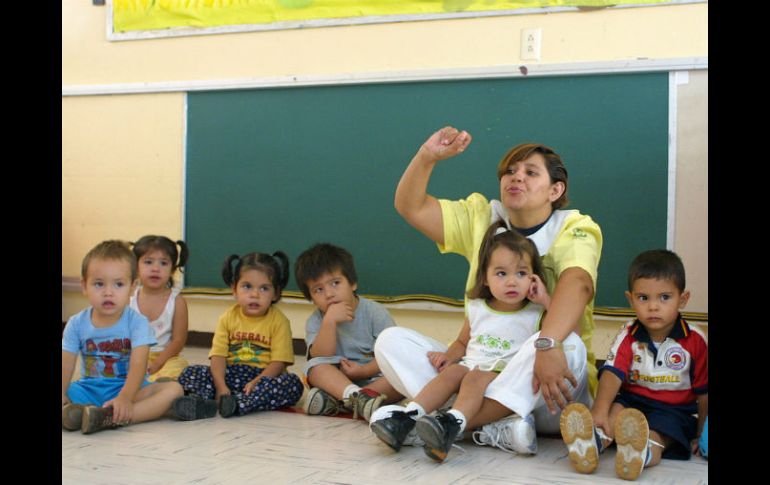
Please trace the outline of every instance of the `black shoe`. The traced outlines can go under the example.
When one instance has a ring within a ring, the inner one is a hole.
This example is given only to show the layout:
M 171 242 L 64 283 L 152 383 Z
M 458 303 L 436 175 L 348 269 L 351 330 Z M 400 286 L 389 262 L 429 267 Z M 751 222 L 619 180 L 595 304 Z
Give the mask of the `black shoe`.
M 173 401 L 172 406 L 175 416 L 182 420 L 194 420 L 214 417 L 217 412 L 217 404 L 215 400 L 207 400 L 197 395 L 180 396 Z
M 438 462 L 443 462 L 460 431 L 460 421 L 452 415 L 444 412 L 442 412 L 434 416 L 424 416 L 417 421 L 416 426 L 417 434 L 424 442 L 423 448 L 427 456 Z
M 417 410 L 407 412 L 399 411 L 393 411 L 391 417 L 376 421 L 370 425 L 372 432 L 382 441 L 395 451 L 399 451 L 407 436 L 414 427 L 417 422 L 410 416 L 417 415 Z
M 219 405 L 218 405 L 220 416 L 227 418 L 235 414 L 237 406 L 236 396 L 228 394 L 220 396 Z

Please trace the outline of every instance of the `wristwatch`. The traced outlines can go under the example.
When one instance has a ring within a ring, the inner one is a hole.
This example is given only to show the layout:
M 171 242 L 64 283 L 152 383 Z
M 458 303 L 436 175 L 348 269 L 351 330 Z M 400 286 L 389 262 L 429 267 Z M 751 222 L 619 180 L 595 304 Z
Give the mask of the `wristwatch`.
M 548 337 L 539 337 L 534 341 L 534 345 L 535 349 L 539 351 L 548 350 L 552 348 L 561 347 L 561 342 L 556 341 L 554 338 Z

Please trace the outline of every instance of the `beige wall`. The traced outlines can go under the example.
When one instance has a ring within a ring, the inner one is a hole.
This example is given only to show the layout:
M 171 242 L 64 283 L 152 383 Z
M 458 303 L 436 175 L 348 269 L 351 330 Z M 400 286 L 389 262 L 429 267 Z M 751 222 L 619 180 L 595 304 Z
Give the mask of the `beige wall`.
M 189 81 L 224 81 L 295 75 L 316 76 L 379 72 L 396 74 L 421 69 L 482 68 L 519 64 L 520 31 L 524 28 L 542 28 L 542 64 L 609 62 L 643 58 L 655 60 L 708 56 L 707 31 L 708 3 L 669 6 L 451 20 L 336 27 L 119 42 L 105 41 L 105 9 L 77 0 L 62 1 L 62 88 L 105 86 L 118 89 L 130 83 L 183 83 Z M 182 237 L 184 148 L 184 97 L 183 93 L 62 97 L 62 276 L 78 277 L 80 261 L 89 247 L 106 238 L 134 239 L 149 232 Z M 707 71 L 692 71 L 688 83 L 678 86 L 677 149 L 677 185 L 675 247 L 687 264 L 693 299 L 689 310 L 707 313 L 707 157 Z M 415 328 L 447 341 L 455 336 L 462 322 L 461 312 L 405 310 L 389 306 L 398 324 Z M 213 331 L 214 322 L 230 300 L 206 300 L 190 297 L 190 330 Z M 303 324 L 312 307 L 286 299 L 280 306 L 291 318 L 295 337 L 304 337 Z M 62 290 L 62 319 L 86 305 L 84 299 L 76 292 Z M 609 321 L 606 333 L 611 337 L 619 323 Z

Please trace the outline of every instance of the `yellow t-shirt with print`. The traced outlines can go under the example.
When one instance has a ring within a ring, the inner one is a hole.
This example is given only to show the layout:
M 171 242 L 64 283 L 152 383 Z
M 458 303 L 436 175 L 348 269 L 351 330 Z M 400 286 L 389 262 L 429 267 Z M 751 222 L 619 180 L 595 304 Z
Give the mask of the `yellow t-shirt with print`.
M 239 305 L 235 304 L 220 317 L 213 338 L 212 347 L 208 357 L 217 356 L 225 357 L 228 365 L 240 364 L 264 368 L 272 361 L 278 361 L 293 364 L 294 360 L 290 322 L 280 310 L 273 306 L 269 308 L 266 314 L 260 317 L 251 317 L 244 315 Z
M 600 228 L 589 216 L 580 214 L 578 210 L 556 210 L 546 224 L 529 238 L 533 240 L 538 248 L 545 270 L 547 290 L 552 294 L 560 274 L 569 267 L 578 267 L 583 269 L 591 276 L 595 291 L 602 244 L 602 236 Z M 478 264 L 478 253 L 486 230 L 494 222 L 503 218 L 507 219 L 504 209 L 498 201 L 489 202 L 484 196 L 478 193 L 473 193 L 466 199 L 455 201 L 439 199 L 442 212 L 444 235 L 444 245 L 437 245 L 441 253 L 455 253 L 464 256 L 470 264 L 466 285 L 466 292 L 473 287 Z M 587 350 L 589 388 L 592 396 L 596 395 L 598 383 L 595 357 L 592 351 L 591 342 L 595 326 L 593 318 L 594 298 L 587 304 L 579 323 L 580 333 Z

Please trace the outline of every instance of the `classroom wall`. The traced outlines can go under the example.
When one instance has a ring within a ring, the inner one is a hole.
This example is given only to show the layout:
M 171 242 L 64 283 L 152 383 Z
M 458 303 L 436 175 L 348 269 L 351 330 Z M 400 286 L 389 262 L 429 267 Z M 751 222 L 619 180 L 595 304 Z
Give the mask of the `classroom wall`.
M 292 75 L 313 76 L 510 65 L 518 63 L 521 28 L 542 28 L 542 63 L 598 62 L 645 58 L 662 59 L 708 56 L 707 29 L 708 3 L 624 9 L 306 29 L 118 42 L 107 42 L 105 36 L 105 8 L 74 0 L 62 1 L 62 87 L 107 86 L 211 80 L 255 79 Z M 79 277 L 81 257 L 98 241 L 109 238 L 135 239 L 146 233 L 160 233 L 176 238 L 183 235 L 184 97 L 182 93 L 62 97 L 62 278 Z M 707 313 L 707 96 L 707 71 L 691 71 L 688 82 L 677 86 L 680 103 L 677 122 L 677 192 L 674 249 L 684 257 L 693 294 L 689 310 Z M 462 321 L 461 312 L 390 309 L 398 324 L 424 330 L 442 340 L 453 339 Z M 216 318 L 230 301 L 190 298 L 190 330 L 213 331 Z M 301 301 L 284 300 L 281 307 L 291 318 L 295 338 L 304 337 L 303 323 L 312 308 Z M 85 305 L 75 286 L 62 285 L 62 320 Z M 607 333 L 612 334 L 619 323 L 609 320 Z

